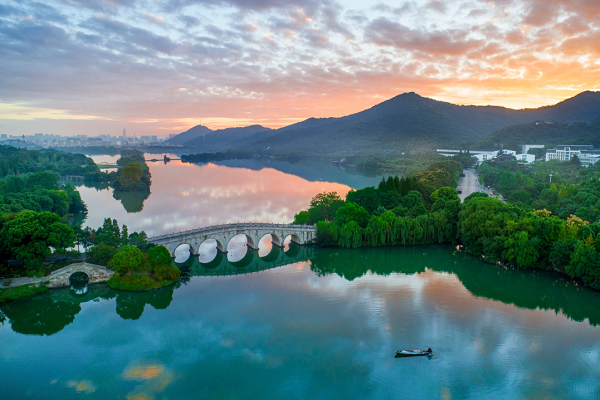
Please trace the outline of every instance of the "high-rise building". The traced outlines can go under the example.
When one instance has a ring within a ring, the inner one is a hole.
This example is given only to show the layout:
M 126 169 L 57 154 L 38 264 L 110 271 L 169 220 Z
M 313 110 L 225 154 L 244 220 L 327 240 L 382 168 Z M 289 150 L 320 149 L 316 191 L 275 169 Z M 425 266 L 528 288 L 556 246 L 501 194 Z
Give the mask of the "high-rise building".
M 124 127 L 122 135 L 124 137 L 126 137 L 126 130 Z

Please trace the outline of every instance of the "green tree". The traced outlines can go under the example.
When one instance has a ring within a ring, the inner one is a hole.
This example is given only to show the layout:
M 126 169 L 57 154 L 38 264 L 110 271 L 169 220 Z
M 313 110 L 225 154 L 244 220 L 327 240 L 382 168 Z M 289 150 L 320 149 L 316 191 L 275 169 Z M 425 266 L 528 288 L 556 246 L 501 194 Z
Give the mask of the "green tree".
M 17 259 L 23 259 L 25 263 L 26 268 L 30 271 L 41 267 L 44 259 L 52 254 L 50 247 L 62 252 L 65 248 L 74 246 L 75 235 L 72 229 L 63 223 L 58 215 L 50 212 L 45 212 L 23 211 L 4 223 L 0 232 L 0 236 L 2 240 L 1 245 L 5 251 Z
M 319 221 L 325 221 L 332 222 L 336 212 L 344 203 L 336 192 L 326 192 L 317 194 L 311 201 L 309 210 L 309 218 L 311 223 L 315 223 Z
M 126 274 L 129 275 L 142 269 L 142 265 L 143 257 L 142 252 L 137 248 L 133 246 L 122 246 L 114 256 L 112 259 L 111 263 L 113 267 L 119 274 L 124 275 Z
M 333 223 L 341 227 L 352 221 L 356 221 L 361 228 L 366 228 L 369 220 L 369 214 L 365 208 L 355 203 L 351 202 L 337 209 L 333 222 Z
M 50 190 L 54 190 L 58 189 L 57 181 L 57 177 L 55 173 L 49 172 L 40 172 L 30 175 L 27 179 L 27 186 L 31 188 L 36 187 L 40 187 L 44 189 Z
M 307 210 L 303 210 L 298 213 L 294 215 L 294 219 L 293 224 L 298 225 L 305 225 L 310 224 L 309 212 Z
M 173 261 L 171 255 L 166 247 L 162 246 L 154 246 L 148 250 L 148 258 L 152 267 L 155 268 L 161 266 L 173 266 Z
M 338 244 L 340 247 L 353 248 L 357 248 L 361 246 L 362 242 L 363 230 L 356 221 L 350 221 L 342 227 L 338 240 Z
M 316 239 L 317 244 L 322 247 L 329 247 L 334 246 L 337 242 L 338 237 L 337 226 L 326 221 L 319 221 L 316 225 L 317 228 Z

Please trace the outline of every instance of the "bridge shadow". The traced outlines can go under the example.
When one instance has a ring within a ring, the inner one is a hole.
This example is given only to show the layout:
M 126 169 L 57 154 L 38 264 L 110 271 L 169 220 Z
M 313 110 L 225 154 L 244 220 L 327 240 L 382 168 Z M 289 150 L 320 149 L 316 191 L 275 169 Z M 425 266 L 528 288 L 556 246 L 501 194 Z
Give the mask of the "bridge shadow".
M 241 260 L 233 262 L 228 260 L 225 254 L 220 253 L 211 261 L 207 263 L 203 263 L 199 261 L 197 256 L 191 256 L 185 263 L 176 263 L 177 267 L 186 272 L 192 276 L 220 276 L 244 274 L 257 272 L 299 262 L 306 261 L 314 257 L 316 249 L 311 246 L 302 246 L 292 243 L 288 251 L 285 251 L 281 248 L 274 246 L 268 254 L 263 257 L 259 257 L 258 251 L 249 249 L 246 254 Z

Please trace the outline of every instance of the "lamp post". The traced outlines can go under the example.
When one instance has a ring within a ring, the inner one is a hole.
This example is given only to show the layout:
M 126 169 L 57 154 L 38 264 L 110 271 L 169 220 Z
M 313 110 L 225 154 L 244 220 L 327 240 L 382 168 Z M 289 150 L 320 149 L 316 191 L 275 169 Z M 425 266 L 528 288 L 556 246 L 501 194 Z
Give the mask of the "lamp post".
M 549 176 L 550 180 L 550 184 L 553 176 L 553 175 L 551 172 Z

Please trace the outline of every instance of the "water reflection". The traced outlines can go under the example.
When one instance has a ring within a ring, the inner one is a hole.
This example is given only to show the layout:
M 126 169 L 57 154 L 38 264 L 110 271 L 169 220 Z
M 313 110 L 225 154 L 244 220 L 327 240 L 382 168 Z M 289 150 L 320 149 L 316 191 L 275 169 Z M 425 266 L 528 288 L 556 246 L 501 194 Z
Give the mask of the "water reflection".
M 152 291 L 136 293 L 112 290 L 105 285 L 87 285 L 80 287 L 81 283 L 77 283 L 68 289 L 57 289 L 31 299 L 4 304 L 1 309 L 5 316 L 9 320 L 12 330 L 19 333 L 30 335 L 53 335 L 75 321 L 75 316 L 82 310 L 81 303 L 105 301 L 116 299 L 116 312 L 122 319 L 139 319 L 143 313 L 146 303 L 157 309 L 165 309 L 170 305 L 176 285 L 172 285 Z
M 142 211 L 144 206 L 144 202 L 150 195 L 150 190 L 127 192 L 114 190 L 113 195 L 114 199 L 119 200 L 127 213 L 138 213 Z
M 83 298 L 74 297 L 69 290 L 56 290 L 35 298 L 3 306 L 8 321 L 0 330 L 0 338 L 8 346 L 0 346 L 0 380 L 5 398 L 72 398 L 79 389 L 90 399 L 146 397 L 151 398 L 246 398 L 279 399 L 283 397 L 348 399 L 427 398 L 497 399 L 514 398 L 599 398 L 600 348 L 598 341 L 598 292 L 566 285 L 554 275 L 500 269 L 459 253 L 449 246 L 350 250 L 301 247 L 309 259 L 278 268 L 253 269 L 261 266 L 258 251 L 247 267 L 234 266 L 221 254 L 217 264 L 201 264 L 195 256 L 183 266 L 185 284 L 145 293 L 122 293 L 94 284 Z M 433 347 L 433 359 L 394 359 L 395 349 Z M 289 257 L 280 248 L 272 248 L 280 257 Z M 51 314 L 60 307 L 63 317 Z M 190 279 L 190 275 L 212 275 L 206 276 Z M 572 319 L 589 319 L 583 324 Z M 21 333 L 51 337 L 32 337 Z
M 420 275 L 432 272 L 454 274 L 473 296 L 490 299 L 528 309 L 552 310 L 576 321 L 587 321 L 592 325 L 600 325 L 600 293 L 583 287 L 579 287 L 553 273 L 523 271 L 492 266 L 465 254 L 456 251 L 450 246 L 421 246 L 402 248 L 365 248 L 353 250 L 325 249 L 290 244 L 287 249 L 274 247 L 263 257 L 257 250 L 249 250 L 241 260 L 231 261 L 222 253 L 207 263 L 200 262 L 197 257 L 191 257 L 185 262 L 177 265 L 183 270 L 182 281 L 175 285 L 149 292 L 135 293 L 111 290 L 105 285 L 87 285 L 87 282 L 76 280 L 71 289 L 53 290 L 46 294 L 30 299 L 3 305 L 1 309 L 15 332 L 38 335 L 50 335 L 58 332 L 73 321 L 81 309 L 80 303 L 116 299 L 116 313 L 124 319 L 136 320 L 142 316 L 146 303 L 157 309 L 165 309 L 172 303 L 174 290 L 187 283 L 192 276 L 224 276 L 249 274 L 308 261 L 312 272 L 318 276 L 337 275 L 350 282 L 369 274 L 388 276 L 393 274 Z
M 150 236 L 223 223 L 248 222 L 263 222 L 288 223 L 292 221 L 295 213 L 307 207 L 312 197 L 318 193 L 326 191 L 335 191 L 343 196 L 351 189 L 348 185 L 323 181 L 309 181 L 300 177 L 269 168 L 262 168 L 257 170 L 208 164 L 203 166 L 173 161 L 167 164 L 149 163 L 152 180 L 152 193 L 140 192 L 126 194 L 113 192 L 112 188 L 78 186 L 80 193 L 89 210 L 85 224 L 95 229 L 102 225 L 104 218 L 109 217 L 127 225 L 130 231 L 144 230 Z M 377 185 L 376 178 L 365 178 L 359 182 Z
M 454 274 L 472 295 L 495 300 L 529 309 L 551 310 L 565 315 L 576 322 L 588 320 L 591 325 L 600 325 L 600 293 L 591 289 L 576 285 L 569 279 L 565 279 L 557 274 L 544 271 L 526 271 L 509 268 L 499 268 L 476 259 L 470 255 L 455 251 L 448 246 L 417 246 L 404 248 L 362 248 L 355 251 L 341 251 L 337 249 L 320 249 L 311 260 L 311 270 L 320 276 L 336 274 L 350 281 L 370 273 L 386 276 L 396 273 L 411 274 L 421 274 L 428 270 Z

